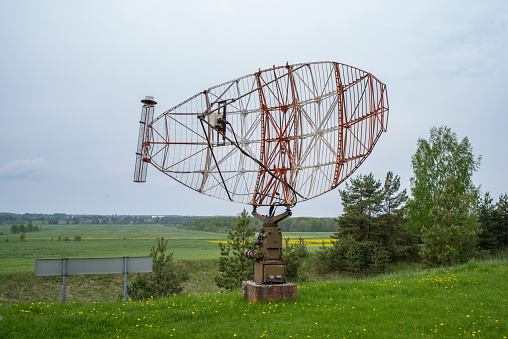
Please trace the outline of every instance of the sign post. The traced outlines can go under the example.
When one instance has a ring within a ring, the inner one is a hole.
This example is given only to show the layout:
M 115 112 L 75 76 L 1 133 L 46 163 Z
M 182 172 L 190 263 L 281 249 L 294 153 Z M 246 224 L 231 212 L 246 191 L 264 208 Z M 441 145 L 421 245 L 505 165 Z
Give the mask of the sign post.
M 63 281 L 62 298 L 62 303 L 65 303 L 66 282 L 67 268 L 66 270 L 67 264 L 67 259 L 65 258 L 63 258 L 62 263 L 62 271 Z
M 124 257 L 124 301 L 127 302 L 127 297 L 128 299 L 127 292 L 127 283 L 128 265 L 128 257 Z

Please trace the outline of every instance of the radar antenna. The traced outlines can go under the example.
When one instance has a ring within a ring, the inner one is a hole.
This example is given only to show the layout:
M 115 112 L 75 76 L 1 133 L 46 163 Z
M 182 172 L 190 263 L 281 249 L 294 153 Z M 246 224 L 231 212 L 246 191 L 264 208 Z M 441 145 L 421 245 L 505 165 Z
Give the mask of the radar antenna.
M 290 208 L 299 202 L 313 198 L 334 189 L 345 180 L 364 162 L 387 127 L 389 109 L 386 86 L 371 74 L 355 67 L 335 62 L 312 62 L 282 66 L 276 66 L 208 88 L 154 118 L 155 99 L 148 95 L 143 101 L 134 178 L 134 182 L 145 182 L 148 164 L 180 183 L 200 193 L 222 199 L 252 205 L 254 216 L 263 221 L 263 227 L 258 236 L 258 250 L 247 251 L 245 255 L 257 261 L 254 280 L 260 284 L 285 282 L 284 263 L 281 255 L 282 237 L 276 223 L 291 215 Z M 259 206 L 272 207 L 268 216 L 256 213 Z M 273 209 L 277 206 L 285 206 L 287 211 L 275 217 Z

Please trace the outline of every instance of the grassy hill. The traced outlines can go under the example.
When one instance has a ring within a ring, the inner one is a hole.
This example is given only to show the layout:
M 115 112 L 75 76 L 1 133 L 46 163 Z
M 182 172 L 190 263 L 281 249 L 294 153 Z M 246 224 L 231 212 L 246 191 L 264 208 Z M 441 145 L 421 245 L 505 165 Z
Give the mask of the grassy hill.
M 293 301 L 282 301 L 252 304 L 240 298 L 240 291 L 186 294 L 168 298 L 138 302 L 91 302 L 87 300 L 76 301 L 63 305 L 57 302 L 6 303 L 0 301 L 0 338 L 38 338 L 55 337 L 92 338 L 114 337 L 125 338 L 156 338 L 167 337 L 196 338 L 225 338 L 229 337 L 246 338 L 298 338 L 302 337 L 333 338 L 363 337 L 368 338 L 454 338 L 469 337 L 506 338 L 508 331 L 508 307 L 506 295 L 508 291 L 508 260 L 501 259 L 484 262 L 472 261 L 467 264 L 455 267 L 394 274 L 363 279 L 344 279 L 299 285 L 299 298 Z

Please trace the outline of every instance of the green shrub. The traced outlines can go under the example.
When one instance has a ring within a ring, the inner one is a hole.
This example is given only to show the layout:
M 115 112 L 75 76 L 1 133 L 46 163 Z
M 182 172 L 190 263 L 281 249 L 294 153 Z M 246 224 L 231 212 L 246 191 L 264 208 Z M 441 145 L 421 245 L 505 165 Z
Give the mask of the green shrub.
M 81 241 L 81 236 L 79 235 L 74 235 L 74 241 Z
M 330 255 L 331 257 L 331 252 L 330 248 L 325 245 L 325 241 L 323 239 L 321 246 L 317 249 L 316 254 L 317 271 L 321 274 L 323 274 L 331 270 L 332 268 Z
M 364 259 L 362 256 L 362 250 L 361 246 L 354 238 L 351 234 L 349 234 L 335 242 L 332 248 L 332 254 L 334 254 L 332 258 L 332 262 L 340 269 L 347 271 L 357 271 L 364 266 Z
M 370 256 L 370 260 L 369 267 L 373 273 L 385 273 L 387 264 L 390 262 L 390 256 L 388 251 L 380 244 L 374 246 L 371 251 Z
M 365 262 L 363 253 L 365 249 L 362 243 L 357 242 L 351 234 L 347 235 L 334 241 L 332 247 L 325 247 L 323 241 L 323 245 L 317 250 L 318 269 L 321 273 L 325 273 L 329 271 L 335 271 L 339 270 L 344 271 L 357 272 L 365 266 Z

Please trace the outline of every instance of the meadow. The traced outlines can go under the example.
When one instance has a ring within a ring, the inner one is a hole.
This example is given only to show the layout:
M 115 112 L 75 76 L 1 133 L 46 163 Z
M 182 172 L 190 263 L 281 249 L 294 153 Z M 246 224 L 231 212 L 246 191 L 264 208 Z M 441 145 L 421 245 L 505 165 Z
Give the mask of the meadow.
M 162 237 L 168 240 L 168 248 L 173 254 L 174 259 L 197 260 L 218 258 L 220 254 L 218 242 L 227 242 L 227 234 L 188 230 L 170 226 L 158 225 L 81 225 L 42 225 L 43 231 L 26 233 L 26 242 L 19 242 L 20 234 L 8 234 L 10 226 L 4 225 L 0 227 L 0 232 L 5 234 L 0 236 L 0 274 L 34 270 L 35 259 L 50 258 L 86 258 L 136 256 L 145 256 L 150 253 L 151 247 L 156 244 L 156 239 Z M 321 239 L 329 239 L 330 232 L 309 232 L 302 233 L 312 247 L 316 247 Z M 284 237 L 297 238 L 301 233 L 283 232 Z M 75 235 L 81 236 L 81 241 L 73 241 Z M 69 237 L 69 241 L 64 241 L 65 237 Z M 58 241 L 59 236 L 62 240 Z
M 303 337 L 332 338 L 360 337 L 365 338 L 455 338 L 470 337 L 487 338 L 506 338 L 508 333 L 508 306 L 506 298 L 508 280 L 507 259 L 498 259 L 484 262 L 474 261 L 455 267 L 400 273 L 360 279 L 341 279 L 300 284 L 298 291 L 299 295 L 296 300 L 268 302 L 252 304 L 241 298 L 240 291 L 186 294 L 148 301 L 109 302 L 82 300 L 62 304 L 58 302 L 7 303 L 0 300 L 0 338 L 29 338 L 52 337 L 95 338 L 109 337 L 124 338 L 299 338 Z
M 159 225 L 43 225 L 43 231 L 26 233 L 26 242 L 18 242 L 20 234 L 11 234 L 0 236 L 0 273 L 9 273 L 23 271 L 33 271 L 35 259 L 41 258 L 86 258 L 136 256 L 145 256 L 150 253 L 150 248 L 155 244 L 158 237 L 168 238 L 168 247 L 174 254 L 174 259 L 202 259 L 218 257 L 219 253 L 218 246 L 210 241 L 225 241 L 227 235 L 187 230 Z M 73 241 L 74 235 L 81 235 L 81 241 Z M 64 241 L 65 237 L 69 237 L 70 241 Z M 9 229 L 4 225 L 2 228 Z M 4 239 L 9 239 L 8 243 Z M 62 240 L 58 241 L 59 236 Z
M 171 226 L 157 225 L 42 225 L 42 231 L 26 233 L 26 242 L 19 241 L 20 234 L 8 234 L 10 226 L 0 226 L 0 246 L 0 297 L 9 302 L 17 302 L 61 300 L 62 278 L 58 276 L 40 277 L 34 276 L 35 259 L 52 258 L 87 258 L 135 256 L 147 256 L 152 246 L 156 245 L 156 238 L 163 237 L 168 240 L 168 249 L 172 252 L 176 264 L 189 272 L 191 279 L 185 283 L 184 291 L 189 293 L 218 292 L 219 288 L 215 285 L 214 278 L 218 272 L 218 260 L 220 253 L 218 243 L 227 241 L 227 235 L 223 234 L 183 229 Z M 66 299 L 70 301 L 87 299 L 93 301 L 112 301 L 121 299 L 123 288 L 123 274 L 107 274 L 105 275 L 76 275 L 67 277 Z M 316 249 L 322 240 L 329 240 L 329 232 L 307 232 L 303 234 L 307 241 L 310 250 Z M 293 243 L 299 237 L 299 233 L 284 232 L 283 236 L 291 238 Z M 74 235 L 81 235 L 81 241 L 73 241 Z M 128 279 L 132 280 L 135 274 L 130 274 Z M 59 240 L 68 237 L 69 241 Z

